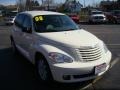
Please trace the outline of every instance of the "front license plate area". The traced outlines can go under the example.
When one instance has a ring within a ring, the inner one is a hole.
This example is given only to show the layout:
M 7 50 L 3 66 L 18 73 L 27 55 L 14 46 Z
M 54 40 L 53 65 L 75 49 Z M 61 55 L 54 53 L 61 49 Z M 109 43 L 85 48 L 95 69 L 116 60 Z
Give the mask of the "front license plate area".
M 105 71 L 106 69 L 106 65 L 107 67 L 106 63 L 102 63 L 104 64 L 101 64 L 97 66 L 95 66 L 95 75 Z

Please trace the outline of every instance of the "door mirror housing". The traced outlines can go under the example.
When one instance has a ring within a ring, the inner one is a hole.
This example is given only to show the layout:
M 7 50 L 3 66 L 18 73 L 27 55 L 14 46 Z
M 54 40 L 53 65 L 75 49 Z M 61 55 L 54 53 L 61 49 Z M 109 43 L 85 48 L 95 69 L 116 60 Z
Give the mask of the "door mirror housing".
M 32 28 L 30 27 L 23 27 L 22 31 L 28 33 L 32 33 Z

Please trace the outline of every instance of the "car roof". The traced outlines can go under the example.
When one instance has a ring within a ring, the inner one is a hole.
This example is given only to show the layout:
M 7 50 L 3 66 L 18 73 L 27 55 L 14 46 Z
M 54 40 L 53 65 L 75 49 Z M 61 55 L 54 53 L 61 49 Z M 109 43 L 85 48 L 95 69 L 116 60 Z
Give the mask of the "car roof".
M 33 17 L 39 15 L 64 15 L 64 14 L 56 12 L 48 11 L 23 11 L 25 12 L 21 12 L 21 13 L 29 15 Z

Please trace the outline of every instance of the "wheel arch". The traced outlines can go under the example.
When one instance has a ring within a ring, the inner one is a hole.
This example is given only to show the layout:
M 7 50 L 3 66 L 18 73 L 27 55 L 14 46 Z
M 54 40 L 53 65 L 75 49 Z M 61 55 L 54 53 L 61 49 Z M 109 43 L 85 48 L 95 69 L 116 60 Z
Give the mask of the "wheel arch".
M 12 42 L 13 38 L 12 35 L 10 35 L 10 39 Z
M 44 58 L 44 60 L 45 61 L 48 67 L 48 72 L 49 72 L 49 75 L 50 77 L 49 80 L 47 82 L 53 81 L 53 74 L 52 74 L 51 68 L 50 68 L 49 62 L 47 61 L 47 59 L 44 54 L 38 51 L 35 53 L 35 67 L 36 67 L 36 70 L 39 70 L 37 69 L 37 64 L 38 64 L 37 61 L 39 61 L 38 57 L 39 58 L 39 56 L 42 56 Z M 49 81 L 49 80 L 51 80 Z M 44 81 L 45 82 L 45 81 Z
M 38 51 L 35 52 L 34 60 L 34 64 L 36 64 L 39 56 L 40 56 L 46 59 L 46 62 L 47 60 L 45 56 L 42 52 Z M 47 62 L 47 63 L 48 63 L 49 62 Z

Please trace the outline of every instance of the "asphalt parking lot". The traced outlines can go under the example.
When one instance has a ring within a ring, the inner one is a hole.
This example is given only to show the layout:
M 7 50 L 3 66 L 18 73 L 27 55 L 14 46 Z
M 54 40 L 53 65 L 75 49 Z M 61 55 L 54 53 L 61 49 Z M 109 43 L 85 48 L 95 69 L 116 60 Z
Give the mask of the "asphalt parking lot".
M 101 89 L 103 90 L 104 88 L 105 90 L 108 89 L 108 90 L 111 89 L 120 89 L 120 79 L 119 75 L 120 77 L 120 72 L 119 68 L 120 64 L 120 27 L 119 23 L 118 25 L 106 25 L 100 24 L 102 25 L 81 25 L 81 27 L 85 29 L 94 34 L 106 43 L 111 52 L 112 52 L 113 56 L 110 70 L 104 75 L 103 75 L 101 79 L 91 85 L 92 88 L 93 86 L 94 90 L 96 90 Z
M 120 49 L 120 25 L 105 25 L 101 24 L 95 25 L 88 25 L 84 24 L 86 25 L 80 25 L 80 27 L 81 27 L 96 35 L 97 36 L 105 42 L 112 53 L 113 54 L 112 63 L 110 70 L 105 74 L 101 77 L 97 78 L 100 80 L 95 80 L 91 83 L 92 82 L 88 82 L 83 85 L 82 83 L 73 84 L 67 85 L 69 84 L 62 84 L 55 83 L 51 85 L 47 85 L 39 81 L 35 72 L 34 66 L 30 63 L 23 57 L 20 55 L 17 56 L 13 54 L 12 50 L 11 49 L 10 41 L 9 39 L 10 31 L 12 28 L 13 27 L 9 26 L 0 25 L 0 90 L 10 89 L 15 90 L 28 90 L 26 89 L 33 90 L 51 90 L 49 89 L 56 90 L 72 90 L 89 89 L 93 90 L 102 89 L 120 89 Z

